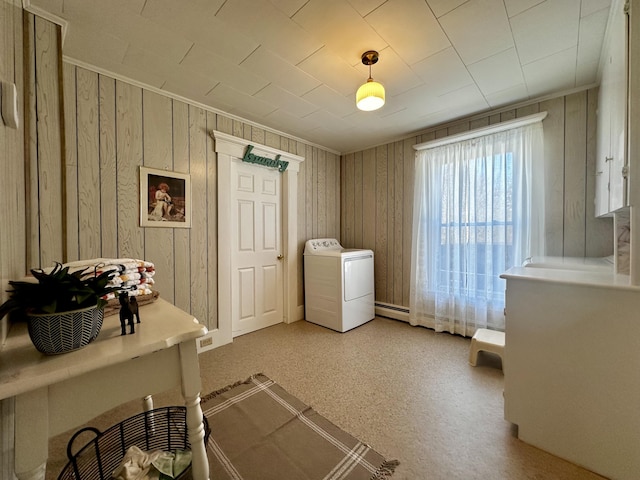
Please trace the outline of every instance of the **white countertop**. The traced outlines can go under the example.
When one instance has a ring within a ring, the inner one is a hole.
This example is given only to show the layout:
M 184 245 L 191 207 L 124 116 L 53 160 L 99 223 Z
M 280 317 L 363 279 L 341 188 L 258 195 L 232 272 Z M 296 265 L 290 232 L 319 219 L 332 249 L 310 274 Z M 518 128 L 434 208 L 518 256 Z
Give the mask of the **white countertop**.
M 555 282 L 561 284 L 590 286 L 608 288 L 635 290 L 640 291 L 640 286 L 630 285 L 630 277 L 627 275 L 619 275 L 608 271 L 571 269 L 548 268 L 513 267 L 504 273 L 500 277 L 506 279 L 524 279 L 534 281 Z

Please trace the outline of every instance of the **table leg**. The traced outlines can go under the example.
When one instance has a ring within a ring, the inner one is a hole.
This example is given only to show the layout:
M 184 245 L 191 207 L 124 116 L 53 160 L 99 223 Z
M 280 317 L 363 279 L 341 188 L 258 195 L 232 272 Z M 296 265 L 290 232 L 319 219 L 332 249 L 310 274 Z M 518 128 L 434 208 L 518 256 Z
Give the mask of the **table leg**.
M 44 480 L 45 476 L 48 453 L 49 425 L 47 387 L 22 394 L 17 396 L 15 402 L 15 474 L 19 480 Z
M 209 480 L 209 466 L 204 439 L 205 435 L 202 410 L 200 404 L 200 395 L 201 385 L 199 365 L 195 339 L 180 344 L 180 349 L 182 394 L 185 401 L 186 411 L 186 420 L 192 453 L 192 475 L 194 480 Z
M 151 395 L 148 395 L 143 398 L 143 410 L 146 412 L 153 410 L 154 406 L 153 405 L 153 399 Z

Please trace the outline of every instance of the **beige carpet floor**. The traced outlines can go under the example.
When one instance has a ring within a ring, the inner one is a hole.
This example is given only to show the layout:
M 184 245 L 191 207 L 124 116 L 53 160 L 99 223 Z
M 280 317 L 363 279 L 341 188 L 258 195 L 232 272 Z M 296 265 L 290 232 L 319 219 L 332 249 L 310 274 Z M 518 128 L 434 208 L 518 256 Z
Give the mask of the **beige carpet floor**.
M 204 394 L 259 372 L 266 374 L 291 393 L 352 435 L 369 444 L 387 458 L 401 461 L 393 480 L 487 479 L 496 480 L 542 479 L 565 480 L 594 480 L 602 477 L 517 440 L 513 427 L 503 417 L 503 376 L 498 357 L 481 353 L 476 368 L 468 365 L 469 339 L 415 327 L 395 320 L 378 318 L 354 330 L 342 334 L 302 321 L 289 325 L 282 324 L 236 338 L 233 343 L 199 355 Z M 66 445 L 72 431 L 51 439 L 47 480 L 54 480 L 66 462 Z M 103 429 L 141 411 L 141 401 L 124 404 L 89 423 Z M 155 407 L 182 403 L 179 388 L 154 397 Z

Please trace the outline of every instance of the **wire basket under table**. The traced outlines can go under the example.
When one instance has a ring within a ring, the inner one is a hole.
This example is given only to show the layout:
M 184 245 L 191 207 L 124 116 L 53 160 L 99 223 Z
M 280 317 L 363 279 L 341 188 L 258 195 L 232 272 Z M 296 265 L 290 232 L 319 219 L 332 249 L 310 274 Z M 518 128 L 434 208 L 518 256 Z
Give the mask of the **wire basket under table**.
M 170 406 L 151 410 L 131 417 L 102 432 L 92 427 L 83 428 L 74 434 L 69 441 L 67 448 L 67 454 L 69 461 L 60 474 L 57 480 L 110 480 L 114 470 L 118 468 L 129 447 L 136 446 L 144 451 L 162 450 L 171 452 L 190 449 L 186 424 L 186 407 Z M 72 452 L 73 443 L 79 435 L 88 431 L 95 433 L 95 438 L 82 447 L 74 456 Z M 191 479 L 191 465 L 175 479 L 186 480 Z M 205 429 L 205 445 L 211 432 L 207 420 L 203 416 L 203 422 Z

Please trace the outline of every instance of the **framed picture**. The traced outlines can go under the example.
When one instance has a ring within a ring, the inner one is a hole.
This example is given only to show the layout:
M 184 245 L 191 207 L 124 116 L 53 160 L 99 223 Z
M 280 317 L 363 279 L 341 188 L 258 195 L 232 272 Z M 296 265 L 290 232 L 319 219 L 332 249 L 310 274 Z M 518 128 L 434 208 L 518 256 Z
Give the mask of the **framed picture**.
M 140 166 L 140 226 L 145 227 L 160 227 L 191 228 L 191 192 L 190 175 L 181 173 L 165 171 Z

